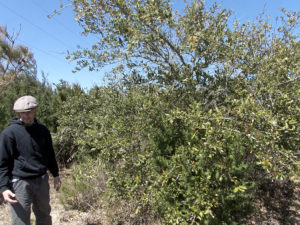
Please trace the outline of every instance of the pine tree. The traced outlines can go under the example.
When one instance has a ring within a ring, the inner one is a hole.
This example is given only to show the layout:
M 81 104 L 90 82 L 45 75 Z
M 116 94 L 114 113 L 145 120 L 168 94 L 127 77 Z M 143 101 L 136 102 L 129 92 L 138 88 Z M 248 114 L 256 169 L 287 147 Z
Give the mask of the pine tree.
M 36 63 L 33 57 L 33 53 L 30 52 L 26 46 L 16 45 L 16 41 L 20 32 L 11 35 L 7 32 L 7 28 L 3 26 L 0 26 L 0 93 L 3 93 L 7 86 L 14 81 L 14 79 L 22 74 L 36 74 Z

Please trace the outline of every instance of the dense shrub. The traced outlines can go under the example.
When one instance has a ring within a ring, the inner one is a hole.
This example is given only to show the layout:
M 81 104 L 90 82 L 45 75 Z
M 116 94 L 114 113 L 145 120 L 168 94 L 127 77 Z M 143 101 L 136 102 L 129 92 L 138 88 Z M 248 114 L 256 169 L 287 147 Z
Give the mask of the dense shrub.
M 41 82 L 36 75 L 20 75 L 15 78 L 13 83 L 9 84 L 6 88 L 1 94 L 0 115 L 0 130 L 3 130 L 9 123 L 11 119 L 17 117 L 17 114 L 12 110 L 13 108 L 14 101 L 18 98 L 24 95 L 31 95 L 36 97 L 39 105 L 37 116 L 38 120 L 48 126 L 48 127 L 52 132 L 56 132 L 57 122 L 57 114 L 59 110 L 59 105 L 56 99 L 55 93 L 52 87 L 49 83 L 45 77 Z
M 93 14 L 93 10 L 84 11 L 80 6 L 89 2 L 76 1 L 75 5 L 85 17 L 81 21 L 87 21 L 86 28 L 96 29 L 98 20 L 108 24 L 109 38 L 104 31 L 101 48 L 95 45 L 91 51 L 76 52 L 75 57 L 86 56 L 87 60 L 79 61 L 85 66 L 91 61 L 91 70 L 97 65 L 97 59 L 100 66 L 109 59 L 113 62 L 119 55 L 114 52 L 103 52 L 108 45 L 118 48 L 129 47 L 124 53 L 127 69 L 119 68 L 123 77 L 105 88 L 94 88 L 88 93 L 72 97 L 63 107 L 58 136 L 66 154 L 75 162 L 92 169 L 93 164 L 82 161 L 87 157 L 101 166 L 99 172 L 105 175 L 106 187 L 103 199 L 115 207 L 116 202 L 125 200 L 135 204 L 135 217 L 142 217 L 145 212 L 154 217 L 159 216 L 164 224 L 244 224 L 253 212 L 257 212 L 254 200 L 267 183 L 284 181 L 295 182 L 299 176 L 299 135 L 300 131 L 299 84 L 299 40 L 291 32 L 298 22 L 300 16 L 295 13 L 286 13 L 287 17 L 283 25 L 275 31 L 270 24 L 262 20 L 252 24 L 235 25 L 232 29 L 226 28 L 227 11 L 205 10 L 201 1 L 196 1 L 187 8 L 187 13 L 177 20 L 167 13 L 170 9 L 166 0 L 161 8 L 149 2 L 134 1 L 128 6 L 114 2 L 102 9 L 107 15 Z M 160 31 L 147 36 L 147 31 L 156 21 L 156 6 L 163 11 L 165 25 L 159 27 Z M 125 14 L 141 12 L 126 7 L 137 9 L 148 7 L 154 10 L 147 14 L 152 20 Z M 130 19 L 132 27 L 122 30 L 122 13 Z M 80 168 L 73 181 L 85 184 L 87 177 L 81 176 Z M 153 48 L 152 41 L 156 41 L 166 52 L 160 52 L 157 48 Z M 81 185 L 70 190 L 79 196 L 82 192 Z M 122 45 L 113 37 L 123 38 L 128 41 Z M 92 174 L 90 183 L 97 183 L 97 176 Z M 173 45 L 168 41 L 170 37 L 179 41 Z M 182 23 L 187 22 L 184 28 L 186 33 L 181 32 Z M 139 74 L 137 67 L 143 68 L 144 74 Z M 176 54 L 176 58 L 169 57 L 168 52 Z M 108 59 L 102 58 L 104 54 L 112 56 Z M 120 14 L 114 14 L 116 9 L 120 9 Z M 196 20 L 201 14 L 203 21 Z M 136 18 L 140 23 L 135 26 Z M 146 63 L 139 62 L 148 59 Z M 182 37 L 187 37 L 184 42 Z
M 73 110 L 71 120 L 65 120 L 64 125 L 68 124 L 72 135 L 73 144 L 76 148 L 76 159 L 80 162 L 83 157 L 88 155 L 98 161 L 105 170 L 99 171 L 107 177 L 106 199 L 111 200 L 121 198 L 128 198 L 136 202 L 136 213 L 148 205 L 163 217 L 166 224 L 180 224 L 201 223 L 205 221 L 210 224 L 231 223 L 239 223 L 252 212 L 254 195 L 259 186 L 269 179 L 292 178 L 298 170 L 295 150 L 288 148 L 283 148 L 280 144 L 288 137 L 272 131 L 286 129 L 284 134 L 289 134 L 290 127 L 283 128 L 280 124 L 274 124 L 274 117 L 269 108 L 262 104 L 258 104 L 251 92 L 244 99 L 232 101 L 234 106 L 216 108 L 212 110 L 205 110 L 201 103 L 193 103 L 187 108 L 178 108 L 181 104 L 175 90 L 160 90 L 152 85 L 144 87 L 126 89 L 125 92 L 108 89 L 100 89 L 76 99 L 81 110 Z M 74 182 L 80 182 L 86 185 L 94 182 L 87 182 L 81 170 Z M 293 130 L 288 139 L 290 146 L 298 146 L 293 137 Z M 75 185 L 75 196 L 82 194 L 82 189 Z M 88 168 L 93 169 L 90 164 L 83 164 Z M 96 173 L 88 179 L 96 179 Z M 100 196 L 94 194 L 93 201 Z M 285 117 L 281 113 L 280 120 Z M 74 99 L 72 108 L 76 105 Z M 68 127 L 62 127 L 63 131 Z
M 90 209 L 98 208 L 100 207 L 101 199 L 104 193 L 106 184 L 106 180 L 105 175 L 101 169 L 101 167 L 97 161 L 89 159 L 86 159 L 81 163 L 77 165 L 70 168 L 71 173 L 66 175 L 70 178 L 66 180 L 70 183 L 64 183 L 62 187 L 62 191 L 64 195 L 61 199 L 61 201 L 67 209 L 69 207 L 81 210 L 82 211 L 86 211 Z

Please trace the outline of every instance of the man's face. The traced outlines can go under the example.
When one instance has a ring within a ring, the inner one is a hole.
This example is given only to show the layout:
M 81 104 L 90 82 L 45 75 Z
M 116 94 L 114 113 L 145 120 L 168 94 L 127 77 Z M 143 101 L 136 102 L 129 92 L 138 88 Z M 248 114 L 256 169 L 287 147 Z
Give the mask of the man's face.
M 21 112 L 19 113 L 20 117 L 25 124 L 26 125 L 28 125 L 32 123 L 35 117 L 37 111 L 36 107 L 35 109 L 30 110 L 32 111 L 25 112 Z

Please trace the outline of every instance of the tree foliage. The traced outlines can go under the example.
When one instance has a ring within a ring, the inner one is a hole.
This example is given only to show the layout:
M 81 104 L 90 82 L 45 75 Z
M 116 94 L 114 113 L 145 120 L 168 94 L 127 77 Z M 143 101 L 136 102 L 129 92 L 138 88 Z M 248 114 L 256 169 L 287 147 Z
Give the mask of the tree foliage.
M 10 35 L 7 31 L 6 27 L 0 26 L 0 94 L 5 90 L 6 86 L 13 82 L 16 77 L 20 75 L 31 75 L 36 73 L 36 64 L 32 53 L 27 50 L 29 49 L 25 46 L 15 44 L 18 34 L 14 35 Z
M 109 64 L 114 64 L 117 71 L 138 71 L 146 76 L 151 80 L 164 84 L 173 84 L 181 86 L 190 85 L 194 86 L 207 84 L 207 80 L 214 75 L 206 71 L 223 59 L 227 44 L 229 32 L 226 23 L 231 12 L 221 9 L 216 4 L 208 11 L 202 1 L 198 1 L 186 7 L 185 14 L 182 16 L 172 10 L 172 2 L 163 0 L 147 1 L 133 1 L 117 0 L 115 1 L 72 1 L 76 17 L 86 34 L 91 33 L 96 34 L 101 39 L 90 48 L 75 52 L 70 55 L 70 59 L 77 60 L 79 68 L 84 67 L 88 67 L 92 70 L 97 69 Z
M 17 117 L 17 114 L 13 110 L 13 105 L 16 99 L 22 96 L 27 95 L 31 95 L 36 97 L 39 104 L 39 107 L 37 115 L 39 121 L 47 125 L 52 132 L 55 132 L 58 125 L 57 120 L 59 109 L 59 103 L 57 100 L 56 94 L 51 85 L 50 85 L 45 77 L 40 81 L 35 74 L 27 75 L 22 75 L 18 74 L 18 77 L 14 78 L 14 82 L 6 86 L 5 91 L 1 92 L 0 117 L 0 130 L 3 130 L 9 123 L 11 119 Z
M 39 103 L 38 118 L 41 122 L 47 125 L 52 132 L 56 132 L 56 127 L 58 126 L 57 119 L 59 117 L 60 105 L 67 99 L 67 95 L 71 95 L 72 88 L 68 86 L 66 82 L 62 81 L 57 85 L 55 91 L 48 81 L 44 73 L 41 74 L 43 80 L 39 80 L 37 76 L 36 63 L 33 55 L 26 46 L 16 45 L 16 42 L 18 37 L 18 33 L 12 35 L 8 34 L 6 27 L 0 26 L 0 33 L 0 94 L 1 98 L 0 111 L 0 130 L 4 129 L 9 123 L 10 120 L 17 115 L 12 111 L 14 101 L 21 96 L 26 95 L 32 95 L 36 97 Z
M 300 131 L 299 84 L 299 41 L 293 30 L 299 23 L 299 13 L 285 12 L 279 27 L 273 27 L 263 16 L 253 23 L 228 25 L 229 12 L 214 5 L 208 10 L 202 0 L 196 0 L 186 6 L 185 13 L 181 15 L 172 9 L 170 0 L 131 0 L 93 1 L 73 0 L 74 12 L 85 33 L 99 35 L 99 41 L 89 49 L 82 49 L 68 56 L 78 62 L 78 69 L 89 66 L 90 70 L 99 69 L 108 64 L 116 64 L 113 72 L 122 74 L 122 79 L 113 82 L 106 88 L 94 88 L 88 93 L 75 95 L 63 106 L 58 135 L 62 145 L 73 146 L 65 154 L 80 163 L 94 159 L 99 168 L 104 169 L 107 180 L 106 195 L 110 201 L 124 199 L 136 202 L 135 214 L 144 213 L 149 207 L 162 219 L 164 224 L 237 224 L 246 223 L 246 219 L 255 209 L 253 202 L 260 187 L 270 181 L 292 182 L 299 178 L 299 135 Z M 91 176 L 100 179 L 94 167 L 95 174 L 85 178 L 81 176 L 80 168 L 73 176 L 75 181 L 90 182 Z

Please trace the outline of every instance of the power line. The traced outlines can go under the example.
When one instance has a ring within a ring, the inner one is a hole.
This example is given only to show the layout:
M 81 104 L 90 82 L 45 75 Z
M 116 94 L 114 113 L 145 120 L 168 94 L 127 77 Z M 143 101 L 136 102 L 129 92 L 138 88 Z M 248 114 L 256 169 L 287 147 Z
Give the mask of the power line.
M 29 42 L 27 42 L 23 40 L 19 39 L 17 40 L 21 43 L 24 43 L 26 45 L 31 47 L 29 48 L 33 48 L 51 57 L 60 62 L 61 62 L 61 58 L 60 60 L 56 55 L 49 53 L 49 51 L 44 50 L 37 47 L 33 45 L 28 43 Z M 60 53 L 55 53 L 58 54 Z
M 47 55 L 51 58 L 61 63 L 62 64 L 70 64 L 70 63 L 65 57 L 66 52 L 62 53 L 57 52 L 53 51 L 52 52 L 44 49 L 44 48 L 34 46 L 31 41 L 29 45 L 28 41 L 24 41 L 24 38 L 22 41 L 18 36 L 17 41 L 20 43 L 25 45 L 31 49 L 34 49 L 34 52 L 38 51 L 45 55 Z M 75 48 L 68 47 L 66 43 L 62 41 L 47 31 L 44 30 L 44 29 L 37 25 L 29 19 L 22 15 L 17 11 L 8 6 L 7 7 L 7 3 L 0 1 L 0 6 L 2 6 L 14 15 L 15 15 L 39 30 L 47 34 L 49 38 L 55 39 L 56 42 L 58 42 L 64 46 L 72 49 Z M 40 5 L 41 4 L 36 4 L 37 2 L 33 0 L 32 1 L 32 7 L 33 7 L 37 10 L 43 11 L 44 12 L 48 14 L 47 10 Z M 57 25 L 62 26 L 65 28 L 65 25 L 58 21 L 59 20 L 53 19 L 57 22 Z M 78 34 L 70 29 L 64 29 L 69 31 L 74 36 L 75 33 Z M 34 11 L 31 7 L 31 11 L 33 12 Z
M 48 32 L 39 26 L 35 24 L 25 17 L 21 15 L 20 14 L 9 7 L 7 5 L 3 4 L 4 3 L 0 1 L 0 4 L 16 15 L 26 21 L 33 26 L 50 36 L 50 37 L 58 42 L 64 46 L 68 46 L 71 50 L 72 48 L 72 47 L 52 34 Z
M 67 26 L 59 20 L 58 20 L 53 16 L 51 16 L 51 19 L 55 20 L 57 23 L 68 31 L 73 35 L 75 34 L 73 33 L 79 34 L 80 37 L 82 41 L 86 41 L 81 37 L 83 36 L 81 32 L 76 32 L 73 30 L 72 30 Z M 34 0 L 32 0 L 32 3 L 34 3 L 36 7 L 37 7 L 43 11 L 47 14 L 47 16 L 52 14 L 46 10 L 41 4 Z M 93 41 L 98 41 L 98 38 L 92 35 L 88 36 L 95 40 Z
M 58 20 L 54 17 L 50 18 L 53 19 L 55 21 L 61 26 L 67 30 L 72 34 L 76 33 L 78 33 L 72 30 L 67 26 L 60 21 Z M 48 12 L 46 9 L 45 10 L 41 4 L 34 0 L 32 0 L 32 3 L 37 7 L 46 13 L 47 16 L 51 14 L 52 13 Z

